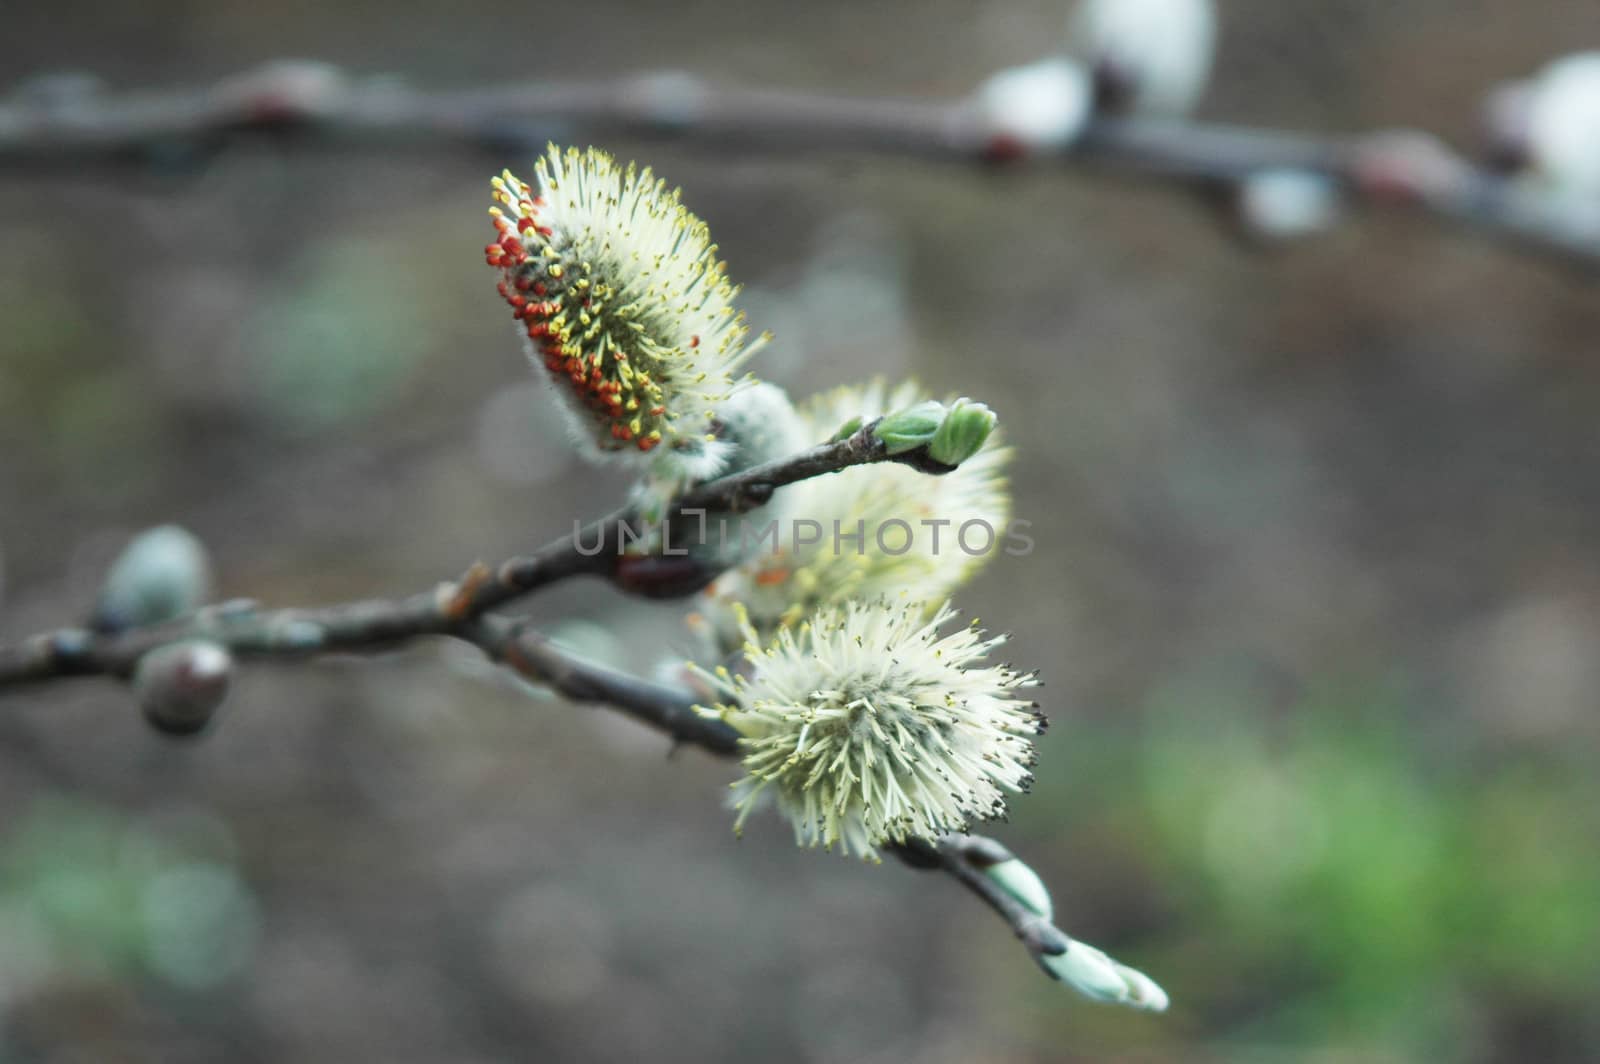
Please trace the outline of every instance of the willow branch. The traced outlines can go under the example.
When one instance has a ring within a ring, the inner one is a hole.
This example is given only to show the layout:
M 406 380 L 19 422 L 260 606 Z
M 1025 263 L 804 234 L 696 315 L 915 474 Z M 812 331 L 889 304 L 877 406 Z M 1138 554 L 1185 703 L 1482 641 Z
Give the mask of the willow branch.
M 541 686 L 547 686 L 573 701 L 605 705 L 672 737 L 676 742 L 698 746 L 718 756 L 731 757 L 738 753 L 738 732 L 718 719 L 701 715 L 694 707 L 700 700 L 690 691 L 645 680 L 586 660 L 564 650 L 523 622 L 487 614 L 467 628 L 461 637 L 483 649 L 490 658 Z
M 490 615 L 477 621 L 462 637 L 482 648 L 489 657 L 532 681 L 552 688 L 574 701 L 603 704 L 672 737 L 678 743 L 697 746 L 718 757 L 733 758 L 740 753 L 738 732 L 717 718 L 703 716 L 694 708 L 701 700 L 688 690 L 644 680 L 582 659 L 557 646 L 523 623 Z M 948 834 L 933 840 L 911 839 L 885 848 L 910 868 L 947 873 L 997 914 L 1038 963 L 1044 956 L 1065 953 L 1071 939 L 1009 892 L 983 870 L 1015 857 L 1008 849 L 993 839 L 976 835 Z
M 1071 144 L 1029 153 L 968 98 L 938 100 L 853 97 L 710 83 L 684 72 L 664 72 L 604 81 L 502 84 L 462 89 L 425 89 L 388 77 L 357 77 L 320 62 L 280 61 L 203 87 L 110 93 L 85 76 L 37 78 L 0 102 L 0 169 L 69 167 L 206 151 L 246 137 L 267 135 L 308 148 L 376 150 L 399 148 L 526 153 L 548 140 L 616 134 L 672 138 L 770 151 L 836 149 L 977 163 L 1025 158 L 1119 176 L 1131 173 L 1174 186 L 1227 187 L 1262 171 L 1289 169 L 1327 177 L 1358 207 L 1399 209 L 1433 217 L 1521 248 L 1589 267 L 1600 267 L 1600 233 L 1572 216 L 1572 207 L 1547 191 L 1526 186 L 1469 161 L 1426 133 L 1405 130 L 1332 137 L 1219 124 L 1099 117 Z
M 1052 923 L 1029 908 L 992 878 L 984 870 L 1015 857 L 1008 849 L 993 839 L 975 835 L 948 834 L 933 840 L 910 840 L 889 848 L 909 868 L 945 872 L 977 897 L 1002 919 L 1038 963 L 1047 955 L 1057 955 L 1066 951 L 1072 940 Z
M 0 646 L 0 689 L 76 676 L 127 676 L 146 652 L 182 639 L 201 638 L 226 646 L 238 657 L 298 659 L 320 654 L 382 651 L 423 636 L 460 635 L 488 613 L 542 587 L 580 574 L 619 580 L 628 531 L 644 524 L 636 511 L 626 509 L 553 542 L 529 555 L 512 558 L 494 567 L 478 564 L 454 581 L 398 599 L 375 599 L 311 608 L 263 609 L 247 600 L 211 606 L 173 622 L 105 634 L 71 626 Z M 868 423 L 847 437 L 713 480 L 684 493 L 664 519 L 668 528 L 692 515 L 742 513 L 767 502 L 780 487 L 870 462 L 893 461 L 936 473 L 942 471 L 919 449 L 891 457 Z M 693 560 L 674 581 L 653 586 L 645 593 L 676 597 L 696 592 L 718 574 L 703 561 Z
M 482 648 L 489 657 L 528 679 L 550 687 L 574 701 L 603 704 L 672 737 L 678 743 L 696 746 L 718 757 L 736 758 L 740 751 L 738 732 L 717 718 L 700 715 L 694 707 L 701 700 L 688 690 L 644 680 L 582 659 L 561 648 L 520 622 L 492 616 L 481 618 L 462 637 Z M 1052 923 L 1031 910 L 983 871 L 1015 856 L 994 839 L 975 835 L 949 834 L 933 840 L 911 839 L 885 848 L 910 868 L 947 873 L 997 914 L 1040 965 L 1044 956 L 1065 953 L 1072 940 Z

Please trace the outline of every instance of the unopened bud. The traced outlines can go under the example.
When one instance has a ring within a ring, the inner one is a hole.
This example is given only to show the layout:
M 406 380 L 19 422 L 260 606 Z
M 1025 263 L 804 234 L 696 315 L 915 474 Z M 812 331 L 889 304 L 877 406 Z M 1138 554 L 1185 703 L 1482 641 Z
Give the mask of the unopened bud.
M 1240 221 L 1250 235 L 1267 240 L 1287 240 L 1311 235 L 1329 228 L 1337 219 L 1340 205 L 1337 188 L 1333 181 L 1321 174 L 1291 169 L 1272 169 L 1253 174 L 1242 181 L 1238 189 L 1238 208 Z
M 1165 1012 L 1170 1003 L 1169 996 L 1155 981 L 1140 971 L 1123 965 L 1118 965 L 1118 971 L 1128 985 L 1130 997 L 1126 1004 L 1152 1012 Z
M 839 442 L 852 436 L 862 427 L 863 419 L 859 416 L 854 416 L 843 423 L 833 434 L 828 442 Z
M 1052 976 L 1092 1000 L 1156 1012 L 1165 1011 L 1169 1003 L 1168 995 L 1149 977 L 1112 959 L 1100 950 L 1081 942 L 1073 941 L 1063 954 L 1039 956 L 1041 963 Z
M 170 644 L 148 652 L 139 661 L 134 673 L 132 685 L 146 720 L 159 731 L 172 736 L 196 735 L 209 724 L 228 694 L 233 674 L 233 658 L 227 649 L 215 643 L 199 640 Z
M 1186 115 L 1197 104 L 1209 78 L 1215 44 L 1216 28 L 1212 0 L 1083 0 L 1074 14 L 1070 28 L 1073 51 L 1094 70 L 1100 107 L 1113 112 L 1128 111 L 1145 115 L 1171 117 Z
M 727 448 L 724 466 L 719 475 L 741 471 L 775 459 L 787 457 L 805 449 L 816 441 L 808 438 L 805 425 L 783 389 L 770 383 L 757 382 L 737 390 L 718 412 L 717 435 Z
M 1020 860 L 1013 858 L 985 868 L 983 873 L 1000 886 L 1032 912 L 1046 921 L 1053 920 L 1053 903 L 1048 891 L 1040 878 L 1032 868 Z
M 1590 197 L 1600 196 L 1600 100 L 1600 50 L 1569 55 L 1547 65 L 1532 83 L 1526 112 L 1528 149 L 1536 170 L 1562 190 Z
M 987 440 L 997 423 L 997 416 L 984 404 L 961 397 L 953 403 L 928 446 L 929 456 L 935 461 L 953 467 L 958 466 L 977 452 Z
M 94 626 L 105 632 L 165 622 L 191 612 L 207 600 L 211 586 L 210 565 L 206 548 L 196 536 L 177 525 L 163 525 L 148 530 L 135 537 L 113 563 L 103 586 L 94 615 Z
M 886 446 L 889 455 L 901 454 L 929 444 L 934 438 L 945 419 L 947 411 L 943 404 L 933 400 L 927 400 L 883 417 L 874 428 L 874 433 Z
M 1002 156 L 1027 155 L 1066 147 L 1079 137 L 1086 125 L 1092 110 L 1092 86 L 1087 72 L 1078 63 L 1065 59 L 1052 59 L 995 73 L 980 87 L 974 97 L 980 133 L 991 154 Z

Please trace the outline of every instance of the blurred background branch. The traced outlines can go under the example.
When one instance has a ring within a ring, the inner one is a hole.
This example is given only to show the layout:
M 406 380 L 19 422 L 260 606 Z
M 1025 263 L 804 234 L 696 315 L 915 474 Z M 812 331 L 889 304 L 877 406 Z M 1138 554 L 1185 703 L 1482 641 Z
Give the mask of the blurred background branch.
M 1201 122 L 1172 117 L 1121 117 L 1101 112 L 1062 117 L 1071 127 L 1040 132 L 1027 111 L 1041 104 L 1036 94 L 1060 90 L 1043 79 L 1021 91 L 988 92 L 1020 72 L 1002 71 L 970 97 L 942 100 L 857 97 L 714 83 L 679 70 L 588 82 L 516 82 L 461 89 L 426 89 L 393 77 L 361 76 L 321 62 L 283 59 L 202 87 L 114 92 L 89 75 L 44 75 L 0 98 L 0 168 L 19 170 L 130 163 L 176 148 L 207 154 L 252 135 L 319 150 L 419 149 L 535 153 L 552 137 L 644 136 L 782 152 L 841 150 L 918 156 L 945 161 L 998 164 L 1030 159 L 1204 190 L 1251 219 L 1251 181 L 1264 176 L 1327 182 L 1326 194 L 1356 208 L 1416 211 L 1524 249 L 1588 268 L 1600 267 L 1600 224 L 1551 189 L 1528 186 L 1456 153 L 1432 134 L 1402 129 L 1335 137 Z

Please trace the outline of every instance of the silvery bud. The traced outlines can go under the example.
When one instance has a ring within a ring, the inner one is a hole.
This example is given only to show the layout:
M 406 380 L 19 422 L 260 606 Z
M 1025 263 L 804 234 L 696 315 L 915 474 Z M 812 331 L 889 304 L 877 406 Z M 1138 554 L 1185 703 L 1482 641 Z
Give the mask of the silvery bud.
M 1169 997 L 1154 981 L 1144 974 L 1115 961 L 1098 949 L 1074 940 L 1065 952 L 1057 955 L 1040 955 L 1040 962 L 1052 976 L 1092 1000 L 1156 1012 L 1165 1011 L 1169 1004 Z
M 1534 170 L 1562 191 L 1585 197 L 1600 197 L 1600 52 L 1592 51 L 1566 56 L 1547 65 L 1535 78 L 1528 89 L 1524 113 L 1527 147 Z
M 999 71 L 982 84 L 973 98 L 979 132 L 991 156 L 1009 157 L 1065 148 L 1078 138 L 1086 126 L 1092 111 L 1092 83 L 1086 70 L 1075 61 L 1059 58 Z
M 1095 71 L 1100 107 L 1114 112 L 1129 111 L 1144 115 L 1170 117 L 1186 116 L 1198 102 L 1209 78 L 1215 46 L 1216 18 L 1211 0 L 1083 0 L 1074 13 L 1069 32 L 1074 52 Z
M 717 438 L 729 446 L 725 468 L 720 475 L 740 471 L 800 452 L 817 442 L 808 436 L 807 428 L 783 389 L 770 383 L 755 382 L 735 393 L 719 411 L 714 427 Z
M 227 648 L 208 641 L 196 640 L 167 645 L 148 652 L 139 660 L 131 683 L 146 720 L 159 731 L 172 736 L 189 736 L 199 733 L 208 725 L 226 698 L 233 676 L 233 659 Z
M 1053 905 L 1051 897 L 1041 879 L 1031 867 L 1019 859 L 1012 858 L 982 869 L 984 874 L 1016 899 L 1030 911 L 1047 922 L 1053 920 Z
M 211 595 L 211 574 L 208 554 L 200 539 L 177 525 L 163 525 L 144 531 L 134 538 L 112 564 L 101 591 L 94 615 L 94 626 L 106 632 L 166 622 L 195 610 Z
M 1271 169 L 1254 173 L 1240 182 L 1237 192 L 1237 205 L 1240 222 L 1251 236 L 1274 241 L 1300 238 L 1328 229 L 1337 221 L 1340 205 L 1338 187 L 1329 177 L 1308 171 L 1292 169 Z

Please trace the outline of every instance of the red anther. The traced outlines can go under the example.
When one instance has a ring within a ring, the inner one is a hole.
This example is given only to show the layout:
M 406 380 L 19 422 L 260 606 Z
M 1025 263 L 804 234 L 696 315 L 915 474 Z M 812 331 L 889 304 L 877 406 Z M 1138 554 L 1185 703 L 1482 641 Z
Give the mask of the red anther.
M 509 303 L 514 307 L 521 308 L 527 305 L 527 301 L 525 297 L 517 294 L 507 294 L 505 290 L 505 286 L 502 282 L 500 286 L 502 294 L 505 295 Z
M 693 349 L 698 347 L 700 343 L 700 336 L 697 334 L 691 336 L 689 347 Z
M 536 224 L 533 218 L 525 216 L 518 219 L 517 224 L 518 231 L 525 232 L 536 227 Z
M 532 287 L 532 289 L 536 295 L 541 296 L 541 297 L 547 294 L 548 289 L 542 281 L 534 281 Z
M 519 241 L 513 236 L 507 235 L 499 242 L 499 246 L 508 254 L 515 256 L 521 254 L 523 250 Z
M 553 229 L 548 226 L 536 226 L 536 231 L 539 235 L 548 239 L 549 238 L 553 237 Z
M 528 277 L 518 276 L 513 283 L 515 288 L 520 292 L 527 292 L 532 287 L 533 283 Z
M 659 439 L 648 436 L 643 436 L 638 441 L 638 447 L 643 452 L 647 452 L 651 450 L 661 442 Z
M 650 408 L 649 413 L 652 416 L 661 416 L 665 414 L 666 410 L 664 405 L 660 405 Z

